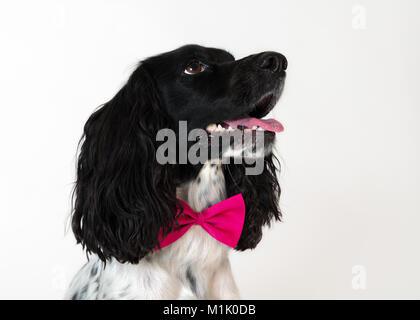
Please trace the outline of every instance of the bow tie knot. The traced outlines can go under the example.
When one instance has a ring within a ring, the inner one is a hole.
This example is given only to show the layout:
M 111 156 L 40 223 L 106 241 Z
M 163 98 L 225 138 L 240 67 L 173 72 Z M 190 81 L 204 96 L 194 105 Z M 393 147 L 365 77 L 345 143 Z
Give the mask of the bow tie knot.
M 207 223 L 207 221 L 206 216 L 202 213 L 196 213 L 196 224 L 198 225 L 202 225 L 206 223 Z
M 245 216 L 245 204 L 241 194 L 237 194 L 210 207 L 200 213 L 195 212 L 190 206 L 181 200 L 179 200 L 183 208 L 183 213 L 177 217 L 178 225 L 174 224 L 174 229 L 164 238 L 160 235 L 159 240 L 161 248 L 168 246 L 180 238 L 194 225 L 199 225 L 214 238 L 228 246 L 234 248 L 238 243 L 243 227 Z M 180 210 L 178 209 L 177 216 Z

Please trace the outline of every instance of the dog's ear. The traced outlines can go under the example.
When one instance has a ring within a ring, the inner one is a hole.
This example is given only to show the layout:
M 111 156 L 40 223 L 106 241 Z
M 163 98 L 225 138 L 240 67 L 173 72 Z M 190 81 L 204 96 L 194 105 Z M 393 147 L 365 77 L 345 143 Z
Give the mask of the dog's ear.
M 172 167 L 158 164 L 156 158 L 156 134 L 159 129 L 170 128 L 170 122 L 161 105 L 156 85 L 144 65 L 140 65 L 133 73 L 126 84 L 113 98 L 90 116 L 84 128 L 77 168 L 77 179 L 73 196 L 74 200 L 73 205 L 72 228 L 78 243 L 81 243 L 88 253 L 95 253 L 104 261 L 113 257 L 122 262 L 136 263 L 142 258 L 156 248 L 161 227 L 166 234 L 173 226 L 176 209 L 176 193 Z
M 265 166 L 263 172 L 259 175 L 245 175 L 246 164 L 240 165 L 230 164 L 225 167 L 225 175 L 227 192 L 227 196 L 230 197 L 241 192 L 244 199 L 246 211 L 244 224 L 240 239 L 235 249 L 241 251 L 255 248 L 262 238 L 262 228 L 266 225 L 270 225 L 271 220 L 281 220 L 281 212 L 279 208 L 279 200 L 281 192 L 280 186 L 276 175 L 280 165 L 274 154 L 270 154 L 269 156 L 265 157 L 264 162 Z

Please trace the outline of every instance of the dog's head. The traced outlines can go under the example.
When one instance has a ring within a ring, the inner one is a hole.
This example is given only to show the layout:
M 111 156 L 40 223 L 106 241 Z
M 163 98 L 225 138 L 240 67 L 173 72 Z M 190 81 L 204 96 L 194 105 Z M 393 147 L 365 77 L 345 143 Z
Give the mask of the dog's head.
M 177 205 L 176 188 L 180 183 L 192 178 L 198 166 L 182 166 L 157 163 L 156 152 L 161 142 L 157 142 L 156 135 L 162 129 L 168 128 L 178 132 L 180 121 L 186 121 L 188 133 L 194 129 L 205 129 L 211 138 L 217 133 L 246 132 L 264 131 L 264 151 L 265 170 L 261 175 L 253 177 L 244 176 L 245 165 L 227 165 L 231 179 L 236 179 L 228 188 L 228 194 L 243 193 L 247 209 L 245 225 L 238 249 L 254 248 L 261 236 L 261 227 L 273 217 L 279 218 L 278 199 L 280 192 L 272 159 L 271 149 L 276 132 L 281 131 L 281 125 L 273 119 L 263 120 L 276 104 L 284 84 L 287 59 L 277 52 L 265 52 L 237 60 L 229 53 L 223 50 L 189 45 L 167 53 L 152 57 L 142 62 L 132 74 L 127 82 L 113 98 L 92 114 L 85 125 L 78 162 L 72 225 L 76 238 L 90 252 L 96 253 L 103 260 L 113 257 L 122 262 L 136 262 L 156 248 L 160 231 L 167 233 L 172 230 Z M 253 147 L 255 138 L 247 142 Z
M 192 45 L 188 45 L 167 53 L 150 58 L 143 62 L 143 67 L 151 72 L 161 96 L 162 107 L 174 123 L 176 130 L 180 121 L 187 121 L 188 131 L 198 128 L 205 129 L 213 136 L 217 134 L 235 134 L 234 130 L 240 131 L 256 129 L 264 130 L 266 154 L 270 151 L 274 139 L 275 133 L 282 130 L 281 125 L 273 119 L 260 120 L 272 110 L 280 96 L 283 87 L 287 65 L 287 59 L 279 53 L 273 52 L 265 52 L 249 56 L 240 60 L 235 60 L 231 54 L 223 50 Z M 251 144 L 253 139 L 248 139 Z

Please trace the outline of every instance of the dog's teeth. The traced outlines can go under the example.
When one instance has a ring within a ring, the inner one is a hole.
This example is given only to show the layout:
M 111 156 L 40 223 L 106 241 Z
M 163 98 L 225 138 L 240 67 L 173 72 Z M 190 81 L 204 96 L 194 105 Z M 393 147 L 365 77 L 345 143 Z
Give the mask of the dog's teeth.
M 209 124 L 206 128 L 207 131 L 213 131 L 217 129 L 217 127 L 215 123 L 211 123 L 213 124 Z
M 234 130 L 230 125 L 227 130 L 230 131 L 228 132 L 234 131 Z
M 252 130 L 256 130 L 257 128 L 257 126 L 255 124 L 252 128 Z
M 264 129 L 263 128 L 258 126 L 257 130 L 260 131 L 264 131 Z

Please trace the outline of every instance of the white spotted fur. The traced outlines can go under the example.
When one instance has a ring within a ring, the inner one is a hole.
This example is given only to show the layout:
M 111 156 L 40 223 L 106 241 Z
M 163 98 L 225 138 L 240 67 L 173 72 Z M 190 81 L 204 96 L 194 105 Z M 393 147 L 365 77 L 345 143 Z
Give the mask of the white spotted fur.
M 66 294 L 65 299 L 239 299 L 238 291 L 232 273 L 228 256 L 230 248 L 214 239 L 199 226 L 193 226 L 184 236 L 172 244 L 144 258 L 137 264 L 122 264 L 115 260 L 106 263 L 106 268 L 103 268 L 103 263 L 95 256 L 80 270 L 74 278 Z M 226 199 L 225 179 L 220 164 L 207 162 L 203 167 L 195 180 L 186 184 L 177 190 L 177 196 L 189 204 L 192 209 L 199 212 L 214 204 Z

